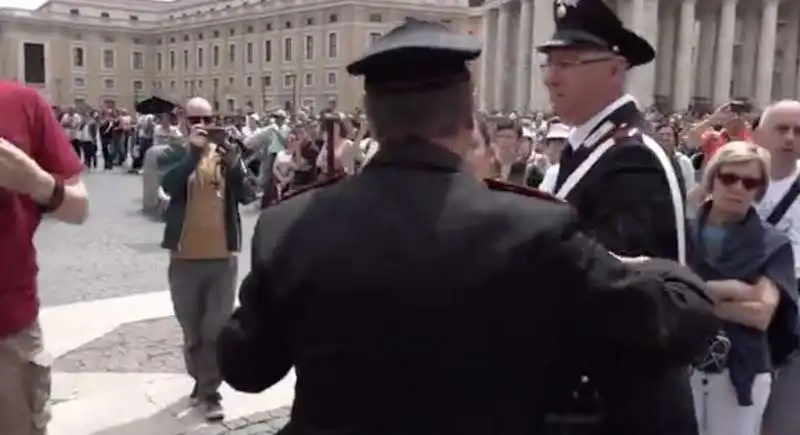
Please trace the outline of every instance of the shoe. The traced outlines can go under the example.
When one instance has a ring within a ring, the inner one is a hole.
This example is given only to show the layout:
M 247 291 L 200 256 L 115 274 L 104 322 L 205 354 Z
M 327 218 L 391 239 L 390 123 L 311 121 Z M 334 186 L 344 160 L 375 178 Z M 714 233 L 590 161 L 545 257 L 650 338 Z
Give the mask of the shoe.
M 213 396 L 205 399 L 200 405 L 200 410 L 204 417 L 208 422 L 218 422 L 224 420 L 224 412 L 220 402 L 222 402 L 218 394 Z

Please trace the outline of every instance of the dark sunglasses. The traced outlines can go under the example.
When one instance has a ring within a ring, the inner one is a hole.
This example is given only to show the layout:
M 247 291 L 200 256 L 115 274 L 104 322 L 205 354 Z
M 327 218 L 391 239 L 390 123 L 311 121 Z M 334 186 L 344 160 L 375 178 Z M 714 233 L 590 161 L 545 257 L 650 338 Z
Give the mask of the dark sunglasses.
M 187 116 L 187 121 L 192 125 L 201 124 L 212 124 L 214 120 L 215 119 L 211 116 Z
M 760 178 L 744 177 L 735 174 L 729 173 L 719 173 L 717 177 L 723 185 L 730 186 L 740 181 L 742 185 L 746 190 L 753 190 L 759 188 L 763 186 L 764 180 Z

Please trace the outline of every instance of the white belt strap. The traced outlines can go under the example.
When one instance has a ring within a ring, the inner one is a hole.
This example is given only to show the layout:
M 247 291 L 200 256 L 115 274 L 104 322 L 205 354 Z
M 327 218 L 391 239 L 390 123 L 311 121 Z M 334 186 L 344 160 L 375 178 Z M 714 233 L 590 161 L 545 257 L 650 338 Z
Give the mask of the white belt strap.
M 679 264 L 685 265 L 687 253 L 685 233 L 686 234 L 683 197 L 675 170 L 665 150 L 651 138 L 645 134 L 641 134 L 645 146 L 654 154 L 662 168 L 667 180 L 674 213 L 675 224 L 677 239 L 677 251 Z M 558 198 L 564 200 L 580 181 L 606 152 L 616 143 L 616 138 L 612 137 L 600 144 L 567 178 L 554 195 Z M 632 134 L 638 131 L 634 130 Z

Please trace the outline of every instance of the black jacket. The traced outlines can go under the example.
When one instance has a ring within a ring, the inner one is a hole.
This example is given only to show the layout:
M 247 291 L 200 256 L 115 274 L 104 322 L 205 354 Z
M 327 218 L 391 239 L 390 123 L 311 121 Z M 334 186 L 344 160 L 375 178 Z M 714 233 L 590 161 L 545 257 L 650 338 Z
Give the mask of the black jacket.
M 597 124 L 596 130 L 610 126 L 610 131 L 631 132 L 617 136 L 615 145 L 603 155 L 567 196 L 567 201 L 577 209 L 583 230 L 615 253 L 630 256 L 644 255 L 649 257 L 678 259 L 677 236 L 685 238 L 685 232 L 679 235 L 667 180 L 663 168 L 652 151 L 645 146 L 646 135 L 652 130 L 633 101 L 628 101 Z M 554 382 L 567 383 L 566 391 L 573 391 L 576 381 L 583 390 L 582 403 L 570 406 L 570 398 L 566 397 L 557 405 L 562 413 L 576 405 L 580 412 L 601 412 L 605 415 L 602 427 L 592 433 L 614 435 L 697 435 L 697 426 L 687 368 L 678 365 L 655 370 L 649 367 L 632 367 L 619 361 L 612 360 L 594 367 L 564 367 L 564 380 Z M 596 139 L 575 151 L 568 145 L 561 159 L 556 191 L 603 140 L 601 134 L 588 134 Z M 591 389 L 576 380 L 587 374 L 592 381 Z M 680 180 L 676 163 L 672 161 L 673 169 Z M 595 390 L 599 392 L 600 401 L 595 399 Z
M 580 356 L 598 361 L 612 358 L 611 349 L 626 349 L 621 364 L 681 364 L 705 349 L 706 336 L 717 327 L 698 278 L 670 261 L 645 265 L 648 271 L 633 272 L 576 230 L 578 223 L 572 209 L 565 204 L 504 191 L 494 191 L 462 170 L 460 157 L 427 142 L 385 143 L 363 172 L 338 183 L 310 190 L 262 211 L 253 238 L 252 267 L 240 290 L 241 304 L 219 337 L 219 357 L 222 376 L 234 389 L 257 393 L 280 381 L 294 365 L 297 375 L 296 394 L 290 423 L 283 434 L 481 434 L 543 434 L 545 408 L 555 394 L 547 388 L 547 380 L 570 353 L 565 345 L 598 343 L 601 354 Z M 563 339 L 568 330 L 581 339 L 570 343 Z

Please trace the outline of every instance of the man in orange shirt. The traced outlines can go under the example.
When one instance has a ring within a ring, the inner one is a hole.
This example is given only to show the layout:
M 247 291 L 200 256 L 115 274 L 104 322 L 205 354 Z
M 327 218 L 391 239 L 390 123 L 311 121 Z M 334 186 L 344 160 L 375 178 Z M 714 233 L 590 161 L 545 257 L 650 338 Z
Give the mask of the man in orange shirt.
M 704 157 L 703 161 L 708 161 L 719 148 L 731 141 L 740 140 L 751 141 L 750 129 L 744 114 L 749 110 L 747 103 L 735 101 L 720 106 L 708 118 L 692 127 L 687 136 L 687 144 L 691 148 L 699 149 Z M 718 126 L 722 128 L 717 130 Z

